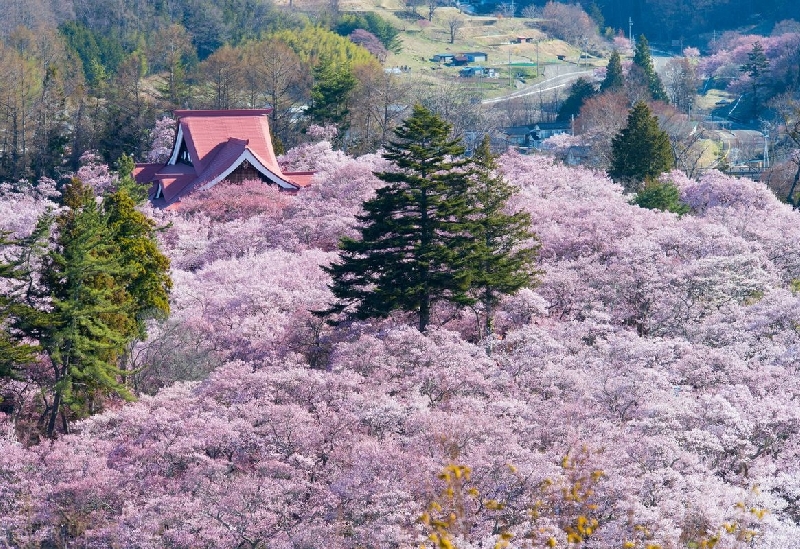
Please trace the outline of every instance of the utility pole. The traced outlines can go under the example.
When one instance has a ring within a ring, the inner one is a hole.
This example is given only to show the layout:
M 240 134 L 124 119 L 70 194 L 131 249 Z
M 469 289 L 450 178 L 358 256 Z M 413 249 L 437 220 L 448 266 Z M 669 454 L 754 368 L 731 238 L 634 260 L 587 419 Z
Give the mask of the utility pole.
M 537 70 L 536 74 L 537 78 L 538 78 L 540 74 L 539 63 L 539 45 L 540 41 L 538 39 L 536 42 L 536 66 Z
M 512 75 L 511 56 L 511 52 L 509 49 L 508 60 L 509 81 L 509 88 L 513 87 L 512 84 Z
M 580 68 L 582 65 L 582 60 L 584 56 L 584 51 L 588 46 L 588 39 L 585 38 L 581 40 L 581 46 L 580 57 L 578 67 Z M 587 53 L 587 65 L 588 63 L 588 51 Z
M 629 17 L 629 40 L 633 49 L 634 45 L 634 39 L 632 33 L 632 28 L 633 24 L 632 17 Z

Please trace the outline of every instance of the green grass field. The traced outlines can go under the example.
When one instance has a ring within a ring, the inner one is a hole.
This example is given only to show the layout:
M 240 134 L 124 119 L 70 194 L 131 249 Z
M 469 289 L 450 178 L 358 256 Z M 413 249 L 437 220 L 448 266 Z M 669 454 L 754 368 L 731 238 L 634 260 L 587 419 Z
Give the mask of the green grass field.
M 427 16 L 427 6 L 422 5 L 417 8 L 418 18 L 409 15 L 403 4 L 397 0 L 349 0 L 339 3 L 340 11 L 374 11 L 399 29 L 403 47 L 401 52 L 389 55 L 385 62 L 386 67 L 409 67 L 415 79 L 434 85 L 442 81 L 463 81 L 459 76 L 460 67 L 450 67 L 429 61 L 436 54 L 478 51 L 487 53 L 488 58 L 486 62 L 471 64 L 494 68 L 498 74 L 498 79 L 471 79 L 470 84 L 482 88 L 487 97 L 509 91 L 508 63 L 519 64 L 514 69 L 514 76 L 522 73 L 529 85 L 535 80 L 536 70 L 534 65 L 523 66 L 522 64 L 535 64 L 537 60 L 541 66 L 559 63 L 577 63 L 580 54 L 579 50 L 560 40 L 552 39 L 535 27 L 533 20 L 522 18 L 507 18 L 461 14 L 453 7 L 438 7 L 431 22 L 421 16 Z M 448 20 L 455 16 L 463 18 L 463 27 L 458 31 L 455 41 L 451 45 Z M 293 0 L 293 5 L 299 9 L 311 11 L 324 8 L 325 4 L 313 3 L 308 0 Z M 512 44 L 510 40 L 522 35 L 533 39 L 531 43 Z M 602 60 L 593 60 L 591 64 L 602 65 L 606 62 Z M 278 4 L 288 5 L 288 0 L 278 0 Z

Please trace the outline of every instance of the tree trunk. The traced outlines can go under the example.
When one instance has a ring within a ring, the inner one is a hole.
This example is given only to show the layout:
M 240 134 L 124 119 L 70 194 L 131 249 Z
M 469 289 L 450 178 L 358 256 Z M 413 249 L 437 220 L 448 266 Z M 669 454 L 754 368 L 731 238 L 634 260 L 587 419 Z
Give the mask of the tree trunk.
M 429 295 L 423 295 L 420 301 L 419 322 L 418 328 L 421 333 L 424 333 L 430 321 L 430 302 Z
M 794 209 L 798 209 L 798 202 L 793 198 L 795 193 L 796 188 L 800 179 L 800 163 L 798 163 L 798 167 L 794 176 L 793 181 L 786 199 L 787 202 L 792 205 Z
M 485 292 L 484 300 L 485 320 L 485 337 L 491 337 L 493 334 L 493 312 L 491 302 L 491 291 L 487 288 Z
M 59 411 L 61 407 L 62 393 L 62 389 L 57 389 L 55 393 L 51 411 L 47 426 L 46 433 L 49 438 L 53 438 L 56 423 Z

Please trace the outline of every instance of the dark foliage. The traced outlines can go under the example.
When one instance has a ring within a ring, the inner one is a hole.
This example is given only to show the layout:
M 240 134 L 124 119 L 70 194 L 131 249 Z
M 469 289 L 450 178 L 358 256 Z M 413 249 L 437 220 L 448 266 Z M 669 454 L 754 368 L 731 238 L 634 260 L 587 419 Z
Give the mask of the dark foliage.
M 636 46 L 633 61 L 634 65 L 640 69 L 644 77 L 647 88 L 651 98 L 657 101 L 668 101 L 668 97 L 665 90 L 662 82 L 654 67 L 651 54 L 649 43 L 644 35 L 640 35 L 636 42 Z
M 377 190 L 375 198 L 364 202 L 359 239 L 344 238 L 340 244 L 340 261 L 325 269 L 332 277 L 331 289 L 338 301 L 326 314 L 343 313 L 359 319 L 386 317 L 395 310 L 417 313 L 419 330 L 424 332 L 431 321 L 433 305 L 439 301 L 465 306 L 481 303 L 485 317 L 485 336 L 492 331 L 492 312 L 503 294 L 511 294 L 532 283 L 536 272 L 533 266 L 537 251 L 536 246 L 522 246 L 534 237 L 530 230 L 530 218 L 525 214 L 510 214 L 505 211 L 506 202 L 514 190 L 494 171 L 494 162 L 487 139 L 478 148 L 473 161 L 466 160 L 460 140 L 451 138 L 451 125 L 418 104 L 412 114 L 395 132 L 396 139 L 389 144 L 384 155 L 394 166 L 394 170 L 375 174 L 388 184 Z
M 342 36 L 349 36 L 355 29 L 363 29 L 375 35 L 381 42 L 386 49 L 396 53 L 400 51 L 402 45 L 398 36 L 399 31 L 376 13 L 369 12 L 362 14 L 342 14 L 339 18 L 333 30 Z
M 606 71 L 606 75 L 600 87 L 600 92 L 613 91 L 618 91 L 622 90 L 625 84 L 623 70 L 621 62 L 621 58 L 618 51 L 614 50 L 610 56 Z
M 688 213 L 691 208 L 680 201 L 680 192 L 674 184 L 669 182 L 663 182 L 650 180 L 646 183 L 644 188 L 635 196 L 634 203 L 643 208 L 665 211 L 675 213 L 681 215 Z
M 597 92 L 595 86 L 585 78 L 581 77 L 572 84 L 570 88 L 570 93 L 560 108 L 557 116 L 557 120 L 562 121 L 568 121 L 574 116 L 578 115 L 582 106 L 587 99 L 594 96 Z
M 362 225 L 360 239 L 343 239 L 340 244 L 341 260 L 327 269 L 333 280 L 331 288 L 339 303 L 329 312 L 345 312 L 358 318 L 385 317 L 396 309 L 418 313 L 420 331 L 425 331 L 431 319 L 431 306 L 439 300 L 463 304 L 473 302 L 468 295 L 470 273 L 464 262 L 472 249 L 464 227 L 469 211 L 467 200 L 467 178 L 464 171 L 468 162 L 463 156 L 464 149 L 460 142 L 450 138 L 451 126 L 418 104 L 412 115 L 395 131 L 396 140 L 390 143 L 384 156 L 395 165 L 396 171 L 377 173 L 387 185 L 377 190 L 376 197 L 363 203 L 364 214 L 357 216 Z
M 638 102 L 629 113 L 626 127 L 612 139 L 612 159 L 609 174 L 613 179 L 627 184 L 629 189 L 638 187 L 639 183 L 648 179 L 653 179 L 674 167 L 674 159 L 668 134 L 659 127 L 658 121 L 644 102 Z

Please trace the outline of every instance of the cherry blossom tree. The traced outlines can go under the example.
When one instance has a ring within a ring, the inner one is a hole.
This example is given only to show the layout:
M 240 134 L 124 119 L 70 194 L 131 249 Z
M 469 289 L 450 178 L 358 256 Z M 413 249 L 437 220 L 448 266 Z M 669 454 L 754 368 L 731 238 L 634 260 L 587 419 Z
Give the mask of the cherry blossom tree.
M 116 187 L 118 180 L 117 176 L 102 159 L 96 151 L 87 151 L 81 156 L 80 160 L 81 166 L 76 173 L 76 177 L 86 184 L 91 187 L 98 196 L 111 191 Z
M 151 148 L 146 154 L 145 161 L 151 163 L 166 163 L 171 155 L 174 144 L 176 131 L 176 123 L 175 119 L 165 116 L 157 121 L 151 133 Z
M 765 37 L 754 35 L 743 35 L 731 32 L 722 34 L 722 39 L 717 41 L 716 50 L 711 56 L 702 59 L 698 66 L 698 72 L 707 78 L 713 78 L 721 82 L 727 82 L 727 89 L 735 93 L 748 93 L 762 87 L 769 89 L 767 95 L 771 96 L 787 88 L 794 88 L 797 84 L 796 68 L 798 64 L 798 44 L 800 44 L 800 32 L 787 32 Z M 765 63 L 754 72 L 751 57 L 756 43 L 759 43 Z
M 21 435 L 26 423 L 0 409 L 0 533 L 8 546 L 241 547 L 410 547 L 429 543 L 430 527 L 418 520 L 448 487 L 438 474 L 459 467 L 470 472 L 463 493 L 470 519 L 459 531 L 458 547 L 489 547 L 510 535 L 510 546 L 531 547 L 525 535 L 535 529 L 540 547 L 552 538 L 557 547 L 679 547 L 714 539 L 717 548 L 792 548 L 799 536 L 800 414 L 796 405 L 800 314 L 800 226 L 792 206 L 781 203 L 763 184 L 710 172 L 697 179 L 675 171 L 661 177 L 676 187 L 689 212 L 683 216 L 639 208 L 606 175 L 586 168 L 571 168 L 545 155 L 505 154 L 497 160 L 499 172 L 517 188 L 508 210 L 528 212 L 541 243 L 541 282 L 498 303 L 495 327 L 498 339 L 490 357 L 474 336 L 474 321 L 438 311 L 427 334 L 418 333 L 403 314 L 336 328 L 315 323 L 309 311 L 323 307 L 332 299 L 322 267 L 334 261 L 337 236 L 353 232 L 361 203 L 381 184 L 371 173 L 388 169 L 379 156 L 351 158 L 321 142 L 290 151 L 279 160 L 287 167 L 317 171 L 311 185 L 294 195 L 274 193 L 266 187 L 228 187 L 239 203 L 209 192 L 179 212 L 154 211 L 162 244 L 173 263 L 172 319 L 150 325 L 150 342 L 137 346 L 139 400 L 116 404 L 76 425 L 76 432 L 43 445 Z M 0 227 L 24 237 L 41 210 L 53 205 L 46 196 L 6 189 L 0 199 Z M 35 398 L 34 379 L 2 385 L 3 404 Z M 593 495 L 562 501 L 580 479 L 591 484 Z

